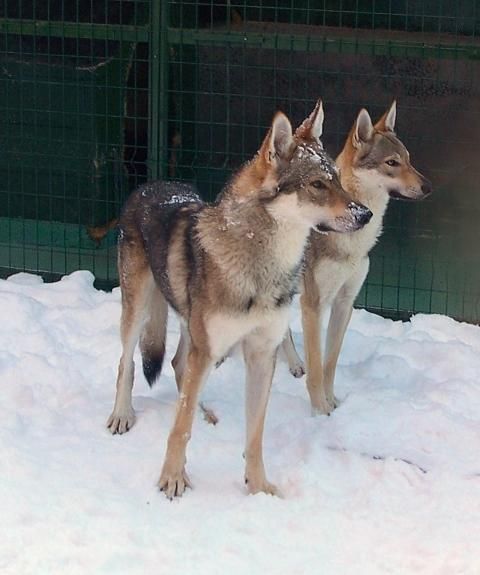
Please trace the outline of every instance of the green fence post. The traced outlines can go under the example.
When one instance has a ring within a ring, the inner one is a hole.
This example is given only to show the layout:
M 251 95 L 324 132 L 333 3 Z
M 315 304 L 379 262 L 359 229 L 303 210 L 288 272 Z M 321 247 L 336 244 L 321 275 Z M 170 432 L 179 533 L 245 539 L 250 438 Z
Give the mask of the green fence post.
M 168 56 L 167 52 L 168 46 L 167 38 L 168 20 L 168 2 L 159 0 L 153 0 L 152 7 L 150 33 L 150 59 L 149 106 L 150 110 L 149 119 L 149 178 L 158 179 L 165 176 L 164 169 L 167 143 L 168 89 Z

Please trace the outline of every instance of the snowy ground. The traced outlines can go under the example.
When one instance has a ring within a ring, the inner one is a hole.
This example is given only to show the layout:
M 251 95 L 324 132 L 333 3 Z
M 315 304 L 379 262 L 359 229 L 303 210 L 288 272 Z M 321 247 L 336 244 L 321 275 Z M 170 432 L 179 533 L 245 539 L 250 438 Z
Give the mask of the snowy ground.
M 0 574 L 45 574 L 288 575 L 311 574 L 480 574 L 480 329 L 440 316 L 417 316 L 409 323 L 392 322 L 360 310 L 355 312 L 341 357 L 336 390 L 343 403 L 331 417 L 311 418 L 304 382 L 292 379 L 283 364 L 277 368 L 265 435 L 265 458 L 268 475 L 283 491 L 284 499 L 245 495 L 243 484 L 243 367 L 238 359 L 227 360 L 210 378 L 203 397 L 221 418 L 216 428 L 197 418 L 189 448 L 188 470 L 196 488 L 172 503 L 155 489 L 173 416 L 176 390 L 169 361 L 158 385 L 151 391 L 137 368 L 134 402 L 138 418 L 130 434 L 112 437 L 104 427 L 113 403 L 119 347 L 119 290 L 109 293 L 94 290 L 89 272 L 77 272 L 54 284 L 43 284 L 37 276 L 20 274 L 0 282 L 0 366 L 2 389 L 0 400 Z M 169 330 L 168 355 L 172 357 L 179 327 L 172 320 Z M 298 309 L 294 309 L 292 326 L 302 351 Z

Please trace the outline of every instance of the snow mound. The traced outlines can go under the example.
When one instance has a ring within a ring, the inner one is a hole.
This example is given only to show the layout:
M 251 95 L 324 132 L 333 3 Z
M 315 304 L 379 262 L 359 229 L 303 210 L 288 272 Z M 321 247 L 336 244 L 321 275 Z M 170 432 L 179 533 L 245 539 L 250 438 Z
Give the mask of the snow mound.
M 36 276 L 22 273 L 0 281 L 0 373 L 2 384 L 0 400 L 0 494 L 2 510 L 2 536 L 0 540 L 0 573 L 5 574 L 235 574 L 471 574 L 480 573 L 478 545 L 480 530 L 480 328 L 439 316 L 416 315 L 409 323 L 394 322 L 360 310 L 355 310 L 338 365 L 336 389 L 341 404 L 331 417 L 311 417 L 304 381 L 292 379 L 283 363 L 277 367 L 265 432 L 265 461 L 269 478 L 281 488 L 285 498 L 244 495 L 242 454 L 244 434 L 243 367 L 238 358 L 229 359 L 210 376 L 203 398 L 221 419 L 215 428 L 197 417 L 188 451 L 188 469 L 195 488 L 178 501 L 170 502 L 155 489 L 174 412 L 177 391 L 170 362 L 178 337 L 178 324 L 173 317 L 169 324 L 166 365 L 158 384 L 150 390 L 142 375 L 138 354 L 134 395 L 137 423 L 126 436 L 111 436 L 104 426 L 113 404 L 119 344 L 120 293 L 95 291 L 90 272 L 77 272 L 49 285 Z M 296 345 L 303 351 L 297 302 L 291 312 Z

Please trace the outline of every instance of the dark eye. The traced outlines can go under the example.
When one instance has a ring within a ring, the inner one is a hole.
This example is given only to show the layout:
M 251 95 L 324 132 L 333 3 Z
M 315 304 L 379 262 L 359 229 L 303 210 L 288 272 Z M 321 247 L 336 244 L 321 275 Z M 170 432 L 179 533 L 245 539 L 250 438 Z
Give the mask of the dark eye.
M 316 180 L 316 181 L 311 182 L 311 185 L 316 188 L 318 189 L 322 189 L 326 187 L 324 183 L 320 180 Z
M 390 166 L 392 167 L 396 167 L 400 165 L 400 164 L 397 160 L 393 159 L 390 159 L 385 162 L 385 163 Z

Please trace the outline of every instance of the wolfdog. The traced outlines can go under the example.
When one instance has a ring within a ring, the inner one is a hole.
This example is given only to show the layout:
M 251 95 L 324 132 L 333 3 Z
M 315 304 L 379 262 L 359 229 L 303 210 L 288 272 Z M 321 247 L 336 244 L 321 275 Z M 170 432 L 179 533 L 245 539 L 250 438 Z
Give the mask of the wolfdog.
M 327 235 L 311 234 L 306 254 L 306 262 L 301 289 L 301 304 L 306 364 L 307 386 L 313 413 L 328 414 L 338 405 L 333 388 L 336 367 L 345 332 L 351 316 L 354 302 L 366 277 L 369 267 L 369 252 L 375 244 L 382 231 L 382 222 L 390 197 L 412 200 L 421 200 L 432 192 L 431 183 L 411 165 L 409 152 L 395 134 L 396 101 L 374 126 L 366 109 L 361 110 L 347 138 L 344 148 L 336 160 L 342 186 L 356 201 L 369 207 L 374 215 L 368 225 L 354 234 L 331 233 Z M 294 348 L 290 332 L 282 344 L 282 350 L 289 363 L 290 371 L 297 376 L 303 375 L 303 365 Z M 322 318 L 330 305 L 331 312 L 328 324 L 324 362 L 322 358 L 320 334 Z M 307 146 L 311 136 L 300 128 L 296 131 L 296 138 Z
M 304 143 L 295 142 L 288 118 L 282 112 L 277 113 L 257 155 L 234 175 L 214 204 L 203 204 L 193 186 L 176 182 L 157 182 L 140 187 L 128 198 L 119 222 L 119 242 L 118 263 L 122 299 L 121 336 L 123 352 L 119 363 L 115 407 L 106 424 L 114 434 L 126 432 L 135 423 L 131 399 L 134 373 L 133 352 L 139 338 L 145 377 L 152 385 L 160 373 L 164 356 L 168 304 L 181 317 L 183 340 L 173 361 L 179 392 L 175 420 L 168 439 L 165 458 L 158 485 L 170 500 L 192 485 L 185 471 L 186 451 L 200 389 L 212 366 L 234 346 L 241 341 L 246 368 L 246 416 L 245 481 L 249 492 L 276 493 L 276 487 L 266 480 L 262 452 L 262 441 L 265 413 L 275 365 L 276 351 L 288 328 L 288 309 L 302 273 L 305 249 L 311 228 L 348 232 L 361 228 L 371 218 L 371 212 L 343 191 L 333 162 L 324 151 L 319 139 L 323 122 L 323 108 L 320 101 L 308 121 L 316 135 Z

